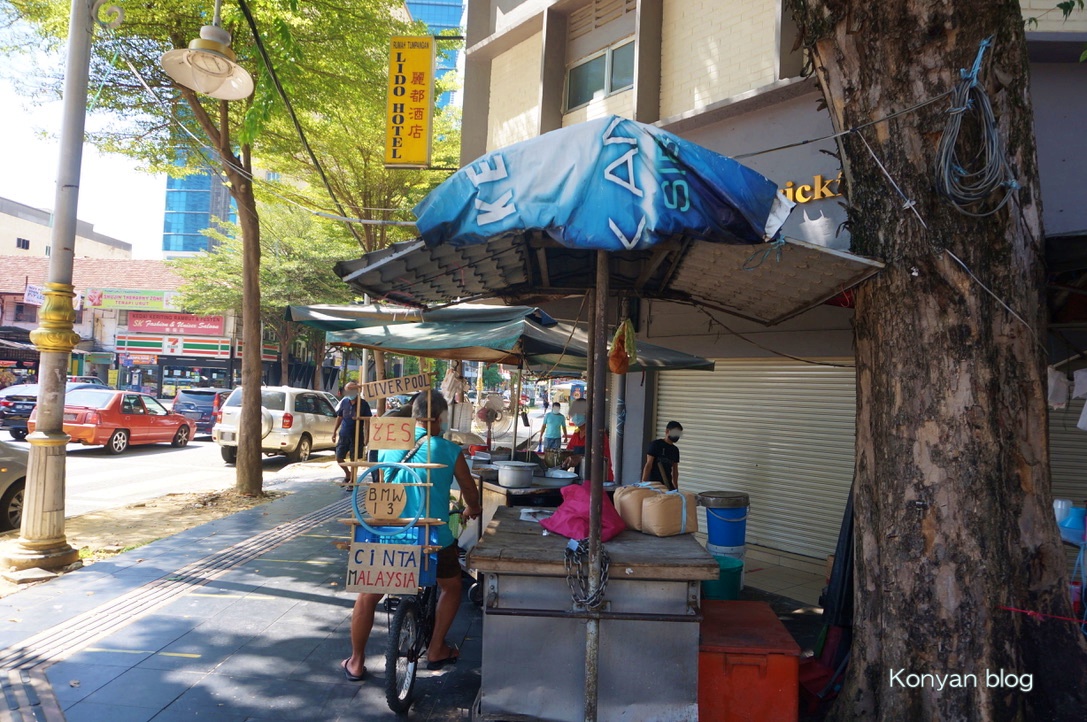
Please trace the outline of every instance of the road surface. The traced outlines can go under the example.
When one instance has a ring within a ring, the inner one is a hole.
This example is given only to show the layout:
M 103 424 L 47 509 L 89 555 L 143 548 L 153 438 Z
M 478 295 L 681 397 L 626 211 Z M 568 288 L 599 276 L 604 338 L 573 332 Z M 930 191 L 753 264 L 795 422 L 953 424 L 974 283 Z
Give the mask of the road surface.
M 236 469 L 223 463 L 218 446 L 207 437 L 199 436 L 186 447 L 174 448 L 167 444 L 132 446 L 120 455 L 109 455 L 103 448 L 71 444 L 67 447 L 65 516 L 70 517 L 147 500 L 171 493 L 215 491 L 234 488 Z M 277 479 L 293 474 L 284 456 L 263 457 L 264 488 L 274 488 Z M 330 451 L 316 452 L 306 471 L 319 472 L 314 466 L 327 467 L 328 479 L 339 479 L 342 472 L 332 464 L 334 457 Z M 30 449 L 26 441 L 12 444 Z

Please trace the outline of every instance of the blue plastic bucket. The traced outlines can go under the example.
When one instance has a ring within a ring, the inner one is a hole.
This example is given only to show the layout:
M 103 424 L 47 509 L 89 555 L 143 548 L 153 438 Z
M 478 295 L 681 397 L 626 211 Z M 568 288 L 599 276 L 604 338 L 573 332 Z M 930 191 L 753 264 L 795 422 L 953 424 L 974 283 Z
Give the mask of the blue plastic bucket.
M 698 494 L 698 501 L 706 510 L 708 543 L 718 547 L 737 547 L 745 545 L 746 528 L 749 506 L 749 496 L 745 493 L 738 492 L 712 491 Z
M 744 564 L 742 560 L 731 557 L 715 556 L 719 569 L 719 576 L 717 580 L 710 580 L 702 581 L 701 586 L 703 598 L 714 600 L 735 600 L 739 598 L 741 587 L 741 577 Z

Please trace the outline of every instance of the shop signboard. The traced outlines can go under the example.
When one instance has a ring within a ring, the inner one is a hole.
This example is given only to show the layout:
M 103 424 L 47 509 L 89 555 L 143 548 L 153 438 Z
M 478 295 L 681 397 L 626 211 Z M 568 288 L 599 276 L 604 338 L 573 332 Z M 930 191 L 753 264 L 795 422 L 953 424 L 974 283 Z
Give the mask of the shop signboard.
M 25 285 L 23 303 L 28 305 L 39 306 L 44 305 L 44 287 L 40 285 L 30 284 Z M 82 302 L 82 294 L 77 292 L 72 300 L 73 304 L 73 309 L 77 311 L 81 310 Z
M 108 288 L 87 289 L 85 295 L 86 305 L 93 308 L 155 311 L 171 311 L 180 310 L 176 302 L 177 292 L 171 291 L 135 289 Z
M 120 376 L 120 371 L 117 369 L 109 369 L 107 375 L 107 381 L 108 385 L 114 388 L 118 387 Z
M 273 362 L 279 360 L 278 346 L 274 343 L 262 343 L 262 361 Z M 237 345 L 237 354 L 240 359 L 244 354 L 244 342 L 239 339 Z
M 224 316 L 200 316 L 189 314 L 142 312 L 132 311 L 128 317 L 128 330 L 144 333 L 152 333 L 178 335 L 223 336 L 225 325 Z
M 155 365 L 159 362 L 157 356 L 148 354 L 125 354 L 121 356 L 121 365 L 126 367 L 137 366 L 150 366 Z
M 428 167 L 431 161 L 431 145 L 434 90 L 435 42 L 433 37 L 392 37 L 390 47 L 385 158 L 385 165 L 391 167 Z
M 116 345 L 118 353 L 152 353 L 168 356 L 183 356 L 203 358 L 230 358 L 230 338 L 194 337 L 166 335 L 118 334 Z

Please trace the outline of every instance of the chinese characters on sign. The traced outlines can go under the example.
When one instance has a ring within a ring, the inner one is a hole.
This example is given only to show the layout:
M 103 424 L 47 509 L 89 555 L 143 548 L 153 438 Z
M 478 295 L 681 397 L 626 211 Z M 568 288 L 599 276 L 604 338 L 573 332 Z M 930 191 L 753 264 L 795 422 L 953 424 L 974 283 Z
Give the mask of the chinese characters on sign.
M 431 145 L 431 127 L 434 103 L 434 71 L 435 43 L 432 37 L 392 37 L 391 42 L 387 110 L 385 166 L 424 167 L 430 165 Z

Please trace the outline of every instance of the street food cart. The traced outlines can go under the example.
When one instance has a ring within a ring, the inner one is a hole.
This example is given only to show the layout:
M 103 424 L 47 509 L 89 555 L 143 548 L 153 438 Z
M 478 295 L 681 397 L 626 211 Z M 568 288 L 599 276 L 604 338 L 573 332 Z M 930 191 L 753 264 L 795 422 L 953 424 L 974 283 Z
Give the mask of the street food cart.
M 469 554 L 469 565 L 483 575 L 484 611 L 482 679 L 474 719 L 511 720 L 525 718 L 571 722 L 585 720 L 586 622 L 592 616 L 599 616 L 598 720 L 696 720 L 701 580 L 717 579 L 719 566 L 691 534 L 661 538 L 627 530 L 605 545 L 610 560 L 605 606 L 592 612 L 573 604 L 565 560 L 566 538 L 543 534 L 539 523 L 520 519 L 520 508 L 498 508 L 482 539 Z

